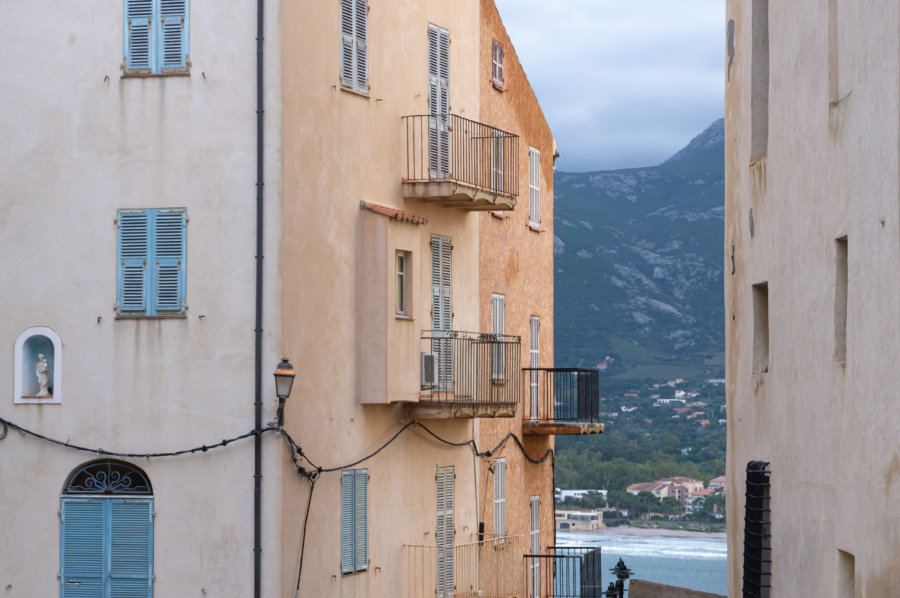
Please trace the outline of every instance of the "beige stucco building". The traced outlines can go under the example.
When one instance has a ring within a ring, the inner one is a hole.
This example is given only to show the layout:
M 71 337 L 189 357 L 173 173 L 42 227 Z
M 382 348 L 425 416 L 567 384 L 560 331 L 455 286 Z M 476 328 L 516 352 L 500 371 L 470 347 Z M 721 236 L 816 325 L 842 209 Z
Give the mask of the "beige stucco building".
M 41 2 L 0 13 L 20 25 L 0 42 L 7 58 L 0 70 L 0 135 L 7 141 L 0 164 L 0 247 L 9 258 L 3 264 L 0 378 L 0 475 L 0 514 L 8 542 L 0 551 L 0 585 L 9 596 L 286 596 L 341 596 L 526 595 L 523 555 L 553 544 L 552 434 L 600 431 L 589 373 L 552 371 L 552 136 L 492 2 L 264 2 L 225 6 L 206 0 L 125 0 L 86 10 Z M 272 372 L 283 355 L 292 361 L 296 377 L 280 429 Z M 506 458 L 508 526 L 500 540 L 490 522 L 499 499 L 494 472 L 495 458 Z M 568 395 L 542 388 L 544 376 L 569 377 Z M 510 432 L 514 437 L 493 454 L 485 454 Z
M 900 585 L 900 441 L 900 409 L 893 394 L 893 377 L 900 354 L 900 94 L 900 5 L 893 1 L 796 3 L 730 0 L 727 9 L 725 300 L 727 345 L 729 596 L 852 596 L 869 598 L 895 596 Z

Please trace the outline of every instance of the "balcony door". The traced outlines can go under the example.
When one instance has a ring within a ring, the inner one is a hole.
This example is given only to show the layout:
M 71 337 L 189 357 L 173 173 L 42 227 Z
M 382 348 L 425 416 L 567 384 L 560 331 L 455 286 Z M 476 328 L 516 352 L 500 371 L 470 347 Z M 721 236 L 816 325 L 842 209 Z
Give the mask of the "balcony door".
M 431 180 L 445 179 L 449 177 L 449 153 L 450 149 L 449 132 L 449 32 L 445 29 L 429 23 L 428 36 L 429 111 L 429 163 Z
M 450 237 L 431 235 L 432 262 L 432 328 L 433 332 L 432 351 L 434 355 L 437 371 L 437 389 L 442 392 L 453 392 L 453 362 L 451 333 L 452 329 L 452 246 Z
M 454 491 L 455 471 L 453 466 L 437 467 L 436 476 L 436 577 L 436 583 L 435 594 L 436 598 L 453 598 L 455 593 L 454 524 Z
M 530 321 L 530 356 L 529 367 L 533 369 L 529 372 L 530 376 L 530 412 L 532 421 L 538 419 L 539 413 L 539 372 L 535 370 L 539 367 L 539 340 L 540 322 L 538 316 L 531 316 Z M 545 391 L 549 395 L 549 387 Z

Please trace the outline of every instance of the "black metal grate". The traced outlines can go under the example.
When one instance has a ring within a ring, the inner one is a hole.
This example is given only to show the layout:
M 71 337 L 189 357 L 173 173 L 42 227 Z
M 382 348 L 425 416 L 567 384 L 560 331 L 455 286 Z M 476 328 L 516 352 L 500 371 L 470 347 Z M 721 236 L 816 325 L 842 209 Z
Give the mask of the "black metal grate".
M 556 547 L 550 546 L 547 554 L 524 554 L 526 569 L 526 598 L 601 598 L 603 594 L 601 568 L 601 549 L 597 547 Z
M 145 473 L 137 467 L 129 463 L 115 460 L 104 459 L 85 464 L 72 475 L 63 493 L 67 495 L 80 494 L 105 494 L 152 495 L 152 489 Z
M 768 462 L 754 461 L 747 464 L 746 479 L 746 491 L 744 535 L 743 598 L 768 598 L 771 585 L 771 527 L 769 506 L 770 498 L 770 474 Z

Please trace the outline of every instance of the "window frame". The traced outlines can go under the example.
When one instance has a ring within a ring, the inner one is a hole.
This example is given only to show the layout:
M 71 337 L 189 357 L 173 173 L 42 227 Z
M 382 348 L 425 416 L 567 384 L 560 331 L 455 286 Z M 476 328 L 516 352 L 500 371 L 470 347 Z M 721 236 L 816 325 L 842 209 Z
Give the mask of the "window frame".
M 529 175 L 529 227 L 539 230 L 541 225 L 540 210 L 540 170 L 541 158 L 539 149 L 529 146 L 528 151 Z
M 503 43 L 496 39 L 492 39 L 492 51 L 491 62 L 492 66 L 491 77 L 492 83 L 496 89 L 502 90 L 504 86 L 504 63 L 505 53 Z
M 189 75 L 191 66 L 190 51 L 190 0 L 180 0 L 185 4 L 179 16 L 181 21 L 180 37 L 174 39 L 166 40 L 165 19 L 169 17 L 162 15 L 162 0 L 123 0 L 123 61 L 121 67 L 124 77 L 182 76 Z M 135 21 L 147 21 L 146 42 L 146 61 L 138 61 L 134 56 L 135 46 L 140 45 L 139 39 L 133 44 L 132 28 Z M 178 54 L 179 62 L 175 67 L 172 62 L 166 63 L 166 47 L 179 38 L 181 42 L 181 48 Z M 142 12 L 135 4 L 146 3 L 149 8 L 149 18 L 136 15 L 129 16 L 133 5 L 135 11 Z M 161 23 L 161 27 L 153 28 L 156 22 Z M 136 63 L 139 67 L 130 66 Z
M 367 468 L 341 471 L 340 502 L 341 521 L 340 530 L 340 563 L 342 575 L 347 575 L 367 571 L 369 567 L 368 516 L 368 485 L 369 477 Z
M 368 0 L 341 0 L 340 7 L 340 69 L 341 89 L 362 95 L 368 96 L 370 87 L 369 82 L 368 26 Z
M 412 262 L 412 252 L 398 249 L 395 253 L 395 317 L 402 319 L 412 319 L 413 315 L 412 295 L 411 290 Z
M 163 208 L 131 209 L 118 209 L 116 220 L 117 233 L 116 266 L 116 296 L 115 309 L 117 318 L 183 318 L 187 309 L 186 292 L 187 218 L 186 208 Z M 174 291 L 177 296 L 177 307 L 170 309 L 173 304 L 165 304 L 161 297 L 167 294 L 171 295 Z M 134 298 L 127 297 L 139 291 L 141 295 L 140 308 Z M 140 285 L 136 281 L 137 273 L 134 269 L 141 261 Z M 180 246 L 177 255 L 172 254 L 174 242 Z M 180 223 L 172 224 L 176 220 L 169 218 L 174 214 L 179 215 Z M 138 256 L 141 242 L 145 244 L 142 257 Z M 144 225 L 139 224 L 138 216 L 144 216 Z M 143 239 L 137 236 L 143 226 Z M 133 217 L 135 223 L 125 223 Z

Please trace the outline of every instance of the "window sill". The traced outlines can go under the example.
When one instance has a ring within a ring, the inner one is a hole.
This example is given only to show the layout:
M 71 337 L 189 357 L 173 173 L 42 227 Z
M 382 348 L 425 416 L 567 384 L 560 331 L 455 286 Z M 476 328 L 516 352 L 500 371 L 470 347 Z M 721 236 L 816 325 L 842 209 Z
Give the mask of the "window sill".
M 531 230 L 532 231 L 537 232 L 539 233 L 544 231 L 540 228 L 540 224 L 536 224 L 532 222 L 527 223 L 527 228 Z
M 181 71 L 177 72 L 153 73 L 131 72 L 122 73 L 121 78 L 153 78 L 176 77 L 190 77 L 191 73 L 188 71 Z
M 492 87 L 498 91 L 503 92 L 505 91 L 504 87 L 503 82 L 499 82 L 496 80 L 492 79 Z
M 343 91 L 353 95 L 368 99 L 370 99 L 370 95 L 369 92 L 364 92 L 360 91 L 341 85 L 340 87 L 341 91 Z
M 115 320 L 160 320 L 183 319 L 187 318 L 187 314 L 159 315 L 142 315 L 137 314 L 133 315 L 119 315 L 115 316 Z
M 409 315 L 400 313 L 395 313 L 395 319 L 399 320 L 410 321 L 414 321 L 413 317 Z
M 503 212 L 499 211 L 490 211 L 490 215 L 495 218 L 503 220 L 507 218 L 507 217 Z

